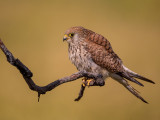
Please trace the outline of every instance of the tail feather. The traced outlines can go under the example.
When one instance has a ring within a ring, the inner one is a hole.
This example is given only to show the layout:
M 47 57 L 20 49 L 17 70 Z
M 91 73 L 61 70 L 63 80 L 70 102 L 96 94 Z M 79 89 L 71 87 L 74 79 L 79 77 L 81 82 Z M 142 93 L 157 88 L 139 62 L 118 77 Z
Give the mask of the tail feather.
M 138 74 L 129 73 L 131 77 L 137 78 L 145 81 L 148 82 L 155 84 L 156 83 L 151 80 L 142 76 Z
M 125 79 L 120 79 L 122 80 L 116 80 L 120 83 L 134 95 L 138 98 L 142 100 L 144 103 L 149 103 L 145 100 L 138 94 L 139 92 L 134 88 L 130 85 L 129 84 Z
M 134 95 L 138 98 L 142 100 L 144 103 L 149 103 L 145 100 L 138 94 L 139 92 L 129 84 L 127 80 L 129 80 L 141 86 L 142 86 L 144 85 L 135 79 L 136 78 L 146 81 L 147 82 L 149 82 L 155 84 L 155 82 L 153 82 L 153 81 L 138 74 L 132 71 L 124 66 L 123 65 L 124 70 L 121 72 L 115 73 L 111 73 L 110 76 L 111 77 L 117 81 L 121 84 L 127 89 Z
M 156 83 L 151 80 L 140 75 L 132 71 L 124 66 L 123 67 L 125 71 L 127 75 L 128 73 L 128 77 L 129 76 L 132 78 L 137 78 L 142 80 L 148 82 L 155 84 Z
M 126 72 L 122 72 L 120 73 L 116 73 L 122 77 L 127 79 L 141 86 L 145 86 L 143 84 L 136 80 L 132 77 Z
M 142 100 L 143 102 L 148 103 L 148 102 L 141 97 L 138 93 L 140 92 L 138 91 L 129 84 L 128 81 L 121 76 L 116 73 L 115 75 L 115 73 L 111 73 L 110 76 L 111 77 L 115 80 L 119 82 L 121 84 L 127 89 L 134 95 L 138 98 Z

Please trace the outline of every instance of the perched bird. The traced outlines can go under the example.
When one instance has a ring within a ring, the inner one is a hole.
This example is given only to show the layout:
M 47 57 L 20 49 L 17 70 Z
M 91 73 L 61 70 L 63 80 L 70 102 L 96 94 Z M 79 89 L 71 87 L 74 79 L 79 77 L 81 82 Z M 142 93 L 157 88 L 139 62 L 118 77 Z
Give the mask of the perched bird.
M 123 65 L 123 62 L 113 50 L 110 43 L 106 38 L 101 35 L 83 27 L 79 26 L 75 27 L 72 27 L 68 29 L 65 33 L 63 40 L 63 41 L 67 41 L 68 45 L 69 58 L 79 71 L 84 71 L 97 74 L 102 75 L 102 80 L 100 84 L 104 86 L 104 81 L 107 77 L 111 77 L 112 78 L 120 83 L 126 88 L 134 95 L 138 98 L 142 100 L 143 102 L 147 103 L 138 93 L 138 91 L 133 88 L 128 82 L 127 80 L 129 80 L 141 86 L 143 86 L 143 84 L 139 82 L 134 78 L 137 78 L 143 80 L 147 82 L 154 83 L 154 82 L 132 71 Z M 88 86 L 90 81 L 88 79 Z

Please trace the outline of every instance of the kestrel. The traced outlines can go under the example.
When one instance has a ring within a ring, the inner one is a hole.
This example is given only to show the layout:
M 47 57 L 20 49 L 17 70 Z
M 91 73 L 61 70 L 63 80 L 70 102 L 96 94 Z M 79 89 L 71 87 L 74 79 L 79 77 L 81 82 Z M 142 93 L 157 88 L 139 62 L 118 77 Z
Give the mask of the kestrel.
M 92 73 L 100 75 L 102 75 L 102 81 L 98 81 L 101 82 L 98 84 L 103 85 L 105 84 L 105 80 L 107 77 L 111 77 L 113 79 L 117 81 L 130 91 L 131 93 L 144 102 L 147 103 L 138 93 L 138 91 L 133 88 L 128 82 L 127 80 L 129 80 L 141 86 L 143 86 L 143 84 L 139 82 L 134 78 L 137 78 L 143 80 L 147 82 L 154 83 L 154 82 L 132 71 L 123 65 L 123 62 L 113 50 L 110 43 L 106 38 L 101 35 L 83 27 L 79 26 L 77 27 L 72 27 L 68 29 L 65 33 L 63 40 L 63 41 L 67 41 L 68 45 L 69 58 L 79 71 L 83 71 Z M 88 86 L 91 81 L 92 80 L 88 80 Z M 87 80 L 87 79 L 88 78 L 84 79 Z

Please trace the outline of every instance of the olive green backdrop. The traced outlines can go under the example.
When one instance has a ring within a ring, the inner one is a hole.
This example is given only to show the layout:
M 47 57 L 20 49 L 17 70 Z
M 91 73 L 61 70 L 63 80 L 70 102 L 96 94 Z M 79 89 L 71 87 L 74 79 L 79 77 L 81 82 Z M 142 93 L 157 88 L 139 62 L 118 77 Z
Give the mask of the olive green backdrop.
M 37 101 L 37 93 L 30 90 L 18 70 L 7 62 L 4 54 L 0 50 L 0 120 L 98 120 L 152 120 L 160 120 L 160 114 L 160 59 L 160 4 L 159 0 L 97 0 L 48 0 L 44 1 L 32 0 L 0 0 L 0 37 L 12 53 L 22 61 L 26 65 L 27 65 L 34 74 L 33 79 L 38 85 L 45 85 L 56 80 L 56 79 L 71 75 L 72 73 L 77 72 L 76 68 L 71 63 L 68 58 L 68 48 L 67 43 L 62 41 L 65 30 L 73 26 L 83 26 L 105 36 L 111 43 L 114 50 L 122 59 L 125 65 L 131 69 L 147 77 L 156 82 L 155 85 L 143 82 L 146 87 L 140 87 L 133 83 L 132 84 L 150 104 L 145 104 L 128 92 L 125 88 L 115 81 L 110 78 L 106 80 L 106 85 L 103 87 L 91 87 L 86 89 L 84 96 L 78 103 L 73 101 L 78 95 L 81 83 L 81 79 L 74 82 L 64 84 L 42 96 L 39 103 Z

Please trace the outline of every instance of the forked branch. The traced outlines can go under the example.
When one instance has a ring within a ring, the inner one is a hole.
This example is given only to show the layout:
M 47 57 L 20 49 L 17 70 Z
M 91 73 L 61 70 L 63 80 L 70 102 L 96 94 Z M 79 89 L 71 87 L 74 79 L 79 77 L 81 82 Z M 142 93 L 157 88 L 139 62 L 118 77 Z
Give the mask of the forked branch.
M 89 73 L 82 71 L 75 73 L 70 76 L 59 79 L 45 86 L 40 86 L 36 85 L 32 79 L 33 74 L 29 69 L 29 68 L 24 65 L 21 61 L 13 56 L 13 55 L 7 48 L 1 40 L 0 38 L 0 47 L 3 52 L 6 56 L 8 62 L 12 65 L 16 67 L 20 72 L 28 85 L 31 90 L 38 92 L 38 100 L 39 102 L 40 95 L 43 94 L 44 94 L 48 91 L 50 91 L 56 87 L 64 83 L 73 81 L 78 79 L 79 78 L 84 77 L 91 78 L 96 80 L 97 78 L 100 79 L 101 77 L 102 76 L 95 75 L 91 73 Z M 76 101 L 80 100 L 80 99 L 83 95 L 83 93 L 85 89 L 85 88 L 82 84 L 81 88 L 78 98 L 74 100 Z M 93 82 L 88 85 L 93 86 L 102 86 L 100 85 L 95 82 Z M 88 83 L 83 83 L 86 84 Z

